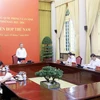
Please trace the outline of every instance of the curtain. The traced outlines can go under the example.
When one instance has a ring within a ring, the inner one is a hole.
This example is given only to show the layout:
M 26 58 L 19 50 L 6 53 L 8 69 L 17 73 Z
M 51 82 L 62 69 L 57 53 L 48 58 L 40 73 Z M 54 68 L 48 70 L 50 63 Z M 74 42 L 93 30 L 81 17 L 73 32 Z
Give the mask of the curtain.
M 91 34 L 91 47 L 92 51 L 91 49 L 92 53 L 99 55 L 98 54 L 98 50 L 100 47 L 98 46 L 99 42 L 100 41 L 98 41 L 100 37 L 98 35 L 98 18 L 97 16 L 96 22 L 95 22 L 93 30 Z
M 88 28 L 86 36 L 86 63 L 89 63 L 90 59 L 91 48 L 90 50 L 91 47 L 90 46 L 90 37 L 94 24 L 96 20 L 96 17 L 98 12 L 100 0 L 86 0 L 86 14 L 87 24 Z
M 76 36 L 75 40 L 76 38 L 76 44 L 75 42 L 76 46 L 75 44 L 76 47 L 76 51 L 75 49 L 76 52 L 75 53 L 77 57 L 79 54 L 79 13 L 78 8 L 79 10 L 78 5 L 79 0 L 78 2 L 78 0 L 74 0 L 74 1 L 68 3 L 68 8 L 70 12 L 71 18 L 73 22 L 75 32 Z
M 57 42 L 56 47 L 57 45 L 56 50 L 56 60 L 60 59 L 60 48 L 59 43 L 60 45 L 59 40 L 62 33 L 65 19 L 66 8 L 66 4 L 62 4 L 64 5 L 58 6 L 56 8 L 56 15 L 57 23 L 56 21 L 57 25 L 57 33 L 56 44 Z M 62 45 L 63 45 L 63 44 L 62 43 Z
M 98 17 L 97 15 L 96 21 L 94 25 L 93 32 L 92 30 L 91 37 L 91 47 L 92 45 L 91 49 L 92 47 L 92 53 L 95 53 L 96 55 L 100 55 L 100 27 L 99 29 L 100 25 L 100 7 L 99 5 Z
M 68 4 L 66 3 L 70 2 L 74 0 L 54 0 L 56 1 L 55 4 L 56 8 L 58 6 L 60 6 L 64 4 Z

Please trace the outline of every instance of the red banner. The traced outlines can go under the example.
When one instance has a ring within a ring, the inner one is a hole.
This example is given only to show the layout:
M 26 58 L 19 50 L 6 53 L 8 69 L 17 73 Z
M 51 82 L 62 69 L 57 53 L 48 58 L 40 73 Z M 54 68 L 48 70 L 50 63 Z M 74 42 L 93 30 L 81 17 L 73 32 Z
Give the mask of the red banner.
M 36 62 L 40 61 L 39 60 L 39 42 L 39 27 L 38 22 L 39 18 L 38 11 L 38 0 L 0 0 L 0 60 L 1 60 L 6 64 L 11 64 L 12 62 L 12 55 L 16 53 L 16 49 L 18 48 L 20 43 L 23 43 L 25 48 L 26 48 L 27 54 L 28 52 L 27 60 L 32 60 Z

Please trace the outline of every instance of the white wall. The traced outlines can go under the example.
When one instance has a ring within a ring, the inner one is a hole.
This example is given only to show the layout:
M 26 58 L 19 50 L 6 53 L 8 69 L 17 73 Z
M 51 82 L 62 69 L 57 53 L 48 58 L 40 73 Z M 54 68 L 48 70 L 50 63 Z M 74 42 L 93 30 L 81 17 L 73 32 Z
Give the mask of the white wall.
M 52 2 L 51 5 L 51 26 L 52 38 L 53 52 L 53 60 L 55 63 L 56 59 L 56 34 L 54 30 L 56 29 L 56 17 L 55 6 L 55 2 Z
M 86 30 L 85 32 L 84 27 L 86 24 L 86 5 L 85 0 L 79 0 L 79 34 L 80 32 L 79 36 L 80 40 L 79 39 L 80 46 L 79 44 L 80 52 L 80 56 L 83 58 L 82 63 L 85 63 L 85 55 L 86 51 L 85 53 L 86 49 Z

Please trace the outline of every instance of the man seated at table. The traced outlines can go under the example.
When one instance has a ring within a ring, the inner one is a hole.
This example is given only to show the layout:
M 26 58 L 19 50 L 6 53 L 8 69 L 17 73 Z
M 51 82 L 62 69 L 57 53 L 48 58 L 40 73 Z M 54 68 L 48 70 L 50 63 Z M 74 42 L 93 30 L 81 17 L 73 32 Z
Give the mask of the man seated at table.
M 67 65 L 72 65 L 73 63 L 76 64 L 76 59 L 75 55 L 70 52 L 68 53 L 68 57 L 67 61 L 63 61 L 63 63 L 65 63 Z
M 5 70 L 3 70 L 1 69 L 5 69 L 5 67 L 2 61 L 0 61 L 0 67 L 1 73 L 3 71 L 4 72 L 5 71 L 5 75 L 0 77 L 0 83 L 2 83 L 13 78 L 13 75 L 9 72 Z
M 84 66 L 85 67 L 94 69 L 99 66 L 100 66 L 100 58 L 99 60 L 95 54 L 91 54 L 91 56 L 90 54 L 91 60 L 89 64 Z
M 18 64 L 19 64 L 23 61 L 24 61 L 27 56 L 27 53 L 25 48 L 24 48 L 22 43 L 20 43 L 19 47 L 16 51 L 16 55 L 18 59 Z

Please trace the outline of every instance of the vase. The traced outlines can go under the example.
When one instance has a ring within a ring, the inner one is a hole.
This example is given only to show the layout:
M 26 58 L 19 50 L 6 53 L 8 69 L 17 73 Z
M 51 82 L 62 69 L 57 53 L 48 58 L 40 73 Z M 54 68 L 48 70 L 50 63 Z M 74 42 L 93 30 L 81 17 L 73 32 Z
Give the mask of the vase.
M 60 84 L 57 82 L 55 82 L 52 84 L 46 81 L 41 81 L 40 84 L 41 86 L 49 89 L 59 89 L 60 88 Z

